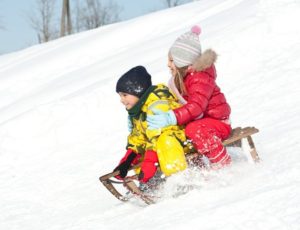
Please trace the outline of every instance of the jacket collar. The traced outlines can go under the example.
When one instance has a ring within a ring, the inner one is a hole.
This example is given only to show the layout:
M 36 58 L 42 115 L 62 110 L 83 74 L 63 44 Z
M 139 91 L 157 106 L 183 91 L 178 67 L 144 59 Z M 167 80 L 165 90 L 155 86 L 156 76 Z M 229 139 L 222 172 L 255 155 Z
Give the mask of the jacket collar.
M 196 71 L 202 71 L 210 67 L 216 62 L 217 56 L 216 52 L 211 49 L 208 49 L 197 58 L 192 66 L 192 69 Z

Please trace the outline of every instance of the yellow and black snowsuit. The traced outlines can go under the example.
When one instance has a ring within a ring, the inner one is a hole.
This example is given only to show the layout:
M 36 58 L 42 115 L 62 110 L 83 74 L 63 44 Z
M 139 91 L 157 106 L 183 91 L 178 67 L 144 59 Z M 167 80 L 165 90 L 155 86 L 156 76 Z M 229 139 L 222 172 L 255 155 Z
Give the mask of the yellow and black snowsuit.
M 143 95 L 135 106 L 128 111 L 133 127 L 132 131 L 128 137 L 127 149 L 131 149 L 135 152 L 143 155 L 146 150 L 152 150 L 156 152 L 158 156 L 160 167 L 163 173 L 168 176 L 174 173 L 185 169 L 187 165 L 184 154 L 184 143 L 186 140 L 183 127 L 175 125 L 156 130 L 149 130 L 146 119 L 148 114 L 153 114 L 153 110 L 167 111 L 179 107 L 180 105 L 174 95 L 169 91 L 168 87 L 160 83 L 159 85 L 151 86 Z

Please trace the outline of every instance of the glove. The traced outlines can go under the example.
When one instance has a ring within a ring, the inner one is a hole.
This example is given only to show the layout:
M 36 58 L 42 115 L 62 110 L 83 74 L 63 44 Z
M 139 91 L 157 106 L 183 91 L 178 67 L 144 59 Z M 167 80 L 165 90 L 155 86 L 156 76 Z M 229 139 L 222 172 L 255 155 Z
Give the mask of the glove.
M 138 177 L 139 181 L 145 183 L 154 176 L 157 170 L 158 159 L 157 154 L 155 151 L 149 150 L 145 152 L 145 154 L 144 159 L 141 165 L 141 171 Z
M 113 170 L 114 172 L 118 170 L 120 171 L 119 175 L 115 176 L 115 178 L 120 179 L 120 180 L 126 177 L 129 169 L 131 166 L 131 165 L 137 156 L 136 152 L 135 154 L 130 148 L 126 153 L 124 157 L 122 159 L 117 167 Z
M 133 127 L 133 126 L 130 116 L 128 116 L 128 130 L 131 134 Z
M 170 110 L 166 112 L 156 109 L 151 110 L 153 111 L 154 115 L 147 115 L 147 120 L 146 118 L 148 125 L 148 129 L 153 130 L 153 129 L 157 129 L 172 125 L 176 125 L 177 124 L 177 120 L 174 112 L 172 111 L 174 110 Z

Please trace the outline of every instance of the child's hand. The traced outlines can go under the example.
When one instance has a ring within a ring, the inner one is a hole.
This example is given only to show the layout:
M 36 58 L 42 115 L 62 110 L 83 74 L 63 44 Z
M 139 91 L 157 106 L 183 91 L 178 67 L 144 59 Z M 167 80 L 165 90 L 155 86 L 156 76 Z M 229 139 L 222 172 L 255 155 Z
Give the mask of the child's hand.
M 141 165 L 141 171 L 138 177 L 138 178 L 141 182 L 145 183 L 154 176 L 157 170 L 158 160 L 157 153 L 151 150 L 147 150 L 145 153 L 144 159 Z
M 147 120 L 149 130 L 150 129 L 157 129 L 167 127 L 165 126 L 175 125 L 177 124 L 177 120 L 175 115 L 173 111 L 171 110 L 164 112 L 160 110 L 156 109 L 154 109 L 152 110 L 154 115 L 147 115 Z
M 119 170 L 120 173 L 118 173 L 120 174 L 115 177 L 118 179 L 122 179 L 126 177 L 128 172 L 129 167 L 130 169 L 130 164 L 126 163 L 128 162 L 124 162 L 122 163 L 114 169 L 114 172 L 118 170 Z
M 128 130 L 131 134 L 133 127 L 133 126 L 130 116 L 128 116 Z
M 117 179 L 122 179 L 126 177 L 129 169 L 132 163 L 135 159 L 137 156 L 137 154 L 131 151 L 129 155 L 124 157 L 126 158 L 124 159 L 122 159 L 121 163 L 113 170 L 114 172 L 119 170 L 119 175 L 115 176 Z

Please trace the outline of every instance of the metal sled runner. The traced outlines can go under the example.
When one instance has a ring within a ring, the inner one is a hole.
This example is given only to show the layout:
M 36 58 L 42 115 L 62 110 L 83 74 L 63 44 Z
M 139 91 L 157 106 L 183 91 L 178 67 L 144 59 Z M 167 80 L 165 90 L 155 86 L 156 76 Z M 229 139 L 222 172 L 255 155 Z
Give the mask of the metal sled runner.
M 111 179 L 119 174 L 119 170 L 114 172 L 110 173 L 104 175 L 99 178 L 100 182 L 118 199 L 124 202 L 128 201 L 128 198 L 120 193 L 113 184 L 122 184 L 130 193 L 144 201 L 147 204 L 151 204 L 155 203 L 153 199 L 149 196 L 143 193 L 135 183 L 136 176 L 127 177 L 122 181 L 118 181 Z M 260 160 L 253 141 L 253 138 L 250 136 L 260 131 L 254 127 L 246 127 L 244 128 L 238 127 L 233 129 L 229 138 L 223 141 L 223 145 L 229 147 L 229 146 L 242 147 L 242 139 L 246 139 L 248 144 L 250 148 L 250 152 L 252 160 L 257 164 Z M 185 157 L 190 159 L 194 157 L 193 155 L 199 155 L 197 154 L 190 154 Z M 132 168 L 130 170 L 140 167 L 140 163 Z

